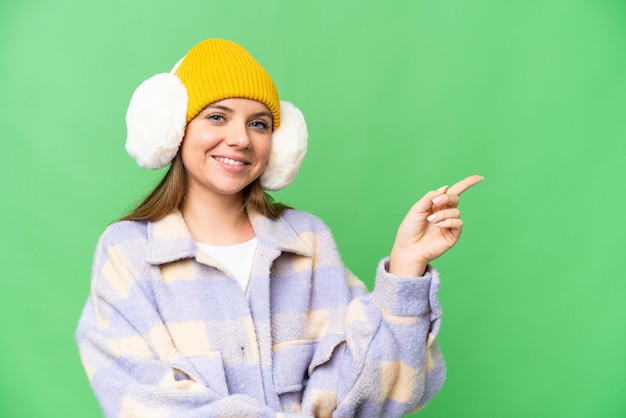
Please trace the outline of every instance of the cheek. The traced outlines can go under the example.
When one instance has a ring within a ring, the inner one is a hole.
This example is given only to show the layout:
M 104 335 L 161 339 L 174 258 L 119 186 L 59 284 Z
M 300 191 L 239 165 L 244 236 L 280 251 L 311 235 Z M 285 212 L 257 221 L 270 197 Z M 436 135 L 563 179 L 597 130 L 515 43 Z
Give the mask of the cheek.
M 189 140 L 187 136 L 185 136 L 182 141 L 179 152 L 181 153 L 181 155 L 183 162 L 184 163 L 189 162 L 188 161 L 190 157 L 192 153 L 193 155 L 193 145 L 192 141 Z
M 196 142 L 183 139 L 179 152 L 181 153 L 181 158 L 184 166 L 189 169 L 203 164 L 205 157 L 205 153 L 203 148 Z
M 272 142 L 271 137 L 269 140 L 265 141 L 261 147 L 258 154 L 260 160 L 263 161 L 264 166 L 267 166 L 268 161 L 271 154 L 272 146 Z
M 216 141 L 213 133 L 206 130 L 196 129 L 192 126 L 189 126 L 181 143 L 181 152 L 183 160 L 191 158 L 195 156 L 202 156 L 210 149 L 214 146 Z

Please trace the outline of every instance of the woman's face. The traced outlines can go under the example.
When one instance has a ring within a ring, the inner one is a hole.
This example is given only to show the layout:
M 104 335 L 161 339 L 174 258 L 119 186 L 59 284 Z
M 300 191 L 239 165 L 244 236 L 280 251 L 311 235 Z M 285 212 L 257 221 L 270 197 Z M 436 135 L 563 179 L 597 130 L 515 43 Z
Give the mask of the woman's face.
M 209 193 L 221 195 L 231 195 L 239 193 L 248 185 L 261 175 L 267 165 L 272 145 L 272 114 L 264 104 L 253 100 L 240 98 L 230 98 L 210 104 L 188 123 L 181 148 L 182 161 L 187 173 L 190 195 L 196 192 Z

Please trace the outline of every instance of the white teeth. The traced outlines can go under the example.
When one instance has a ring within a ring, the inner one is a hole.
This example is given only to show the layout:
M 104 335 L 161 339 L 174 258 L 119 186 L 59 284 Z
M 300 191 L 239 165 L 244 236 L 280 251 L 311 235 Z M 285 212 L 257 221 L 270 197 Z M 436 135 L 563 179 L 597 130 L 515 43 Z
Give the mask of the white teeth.
M 229 165 L 240 166 L 245 165 L 246 163 L 242 161 L 237 161 L 229 158 L 219 157 L 214 157 L 216 160 Z

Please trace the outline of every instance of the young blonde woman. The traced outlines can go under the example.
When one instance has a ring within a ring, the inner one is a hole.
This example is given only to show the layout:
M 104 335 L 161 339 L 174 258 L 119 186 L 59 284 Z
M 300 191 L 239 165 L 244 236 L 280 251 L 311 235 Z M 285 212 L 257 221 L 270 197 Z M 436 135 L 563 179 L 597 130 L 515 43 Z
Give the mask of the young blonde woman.
M 425 404 L 443 384 L 445 369 L 436 341 L 441 314 L 437 298 L 439 279 L 429 263 L 457 243 L 463 226 L 457 206 L 460 194 L 483 178 L 473 175 L 452 186 L 429 192 L 411 208 L 400 226 L 389 257 L 381 261 L 375 274 L 376 284 L 372 293 L 343 266 L 329 229 L 315 216 L 274 203 L 264 190 L 280 190 L 294 179 L 306 150 L 307 132 L 302 114 L 292 104 L 280 101 L 272 79 L 245 49 L 229 41 L 212 39 L 199 43 L 168 73 L 154 76 L 135 90 L 127 114 L 127 150 L 143 168 L 171 167 L 160 183 L 136 210 L 106 229 L 98 243 L 93 268 L 92 287 L 76 333 L 81 359 L 106 417 L 399 417 Z

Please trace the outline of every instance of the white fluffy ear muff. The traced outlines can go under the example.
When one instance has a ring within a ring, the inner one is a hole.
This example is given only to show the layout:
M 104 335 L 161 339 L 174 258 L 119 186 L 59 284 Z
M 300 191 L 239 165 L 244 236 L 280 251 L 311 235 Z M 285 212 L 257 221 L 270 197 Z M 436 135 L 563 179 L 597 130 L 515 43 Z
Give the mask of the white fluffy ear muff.
M 143 82 L 135 91 L 131 99 L 126 115 L 127 132 L 126 149 L 141 167 L 149 169 L 159 169 L 170 163 L 175 156 L 182 141 L 186 125 L 186 117 L 188 98 L 186 89 L 179 78 L 172 73 L 162 73 L 154 76 Z
M 264 189 L 274 191 L 282 189 L 288 186 L 293 180 L 298 172 L 307 149 L 308 133 L 303 113 L 290 102 L 280 101 L 281 122 L 280 127 L 273 133 L 272 144 L 272 149 L 267 166 L 260 178 L 261 185 Z

